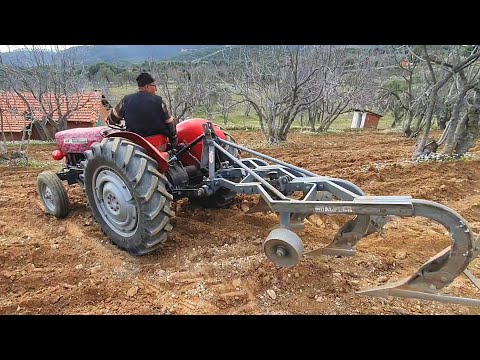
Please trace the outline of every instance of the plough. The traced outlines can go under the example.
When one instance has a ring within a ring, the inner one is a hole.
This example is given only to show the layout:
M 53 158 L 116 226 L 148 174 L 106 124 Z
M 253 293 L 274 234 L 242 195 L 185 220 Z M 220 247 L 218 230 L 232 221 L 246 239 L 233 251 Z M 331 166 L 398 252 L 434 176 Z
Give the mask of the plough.
M 352 256 L 356 254 L 355 246 L 360 240 L 382 228 L 392 216 L 407 217 L 423 217 L 437 222 L 447 229 L 452 239 L 451 245 L 424 263 L 412 276 L 382 286 L 361 290 L 357 294 L 383 297 L 398 296 L 479 306 L 480 300 L 443 295 L 439 292 L 464 272 L 475 283 L 476 279 L 466 268 L 479 254 L 479 239 L 475 237 L 466 220 L 454 210 L 433 201 L 415 199 L 410 196 L 368 196 L 356 185 L 346 180 L 319 175 L 237 144 L 226 131 L 205 119 L 191 119 L 180 123 L 177 128 L 180 146 L 166 152 L 166 140 L 144 138 L 129 132 L 104 127 L 82 131 L 70 130 L 57 133 L 56 137 L 59 148 L 52 156 L 57 159 L 66 158 L 66 164 L 60 173 L 45 172 L 39 175 L 38 189 L 46 211 L 58 217 L 64 217 L 68 213 L 66 193 L 62 185 L 62 179 L 70 184 L 79 183 L 84 189 L 94 216 L 104 232 L 113 242 L 133 255 L 143 255 L 161 247 L 172 227 L 168 221 L 174 215 L 170 208 L 170 202 L 182 198 L 208 206 L 222 207 L 228 204 L 236 194 L 259 195 L 259 202 L 247 212 L 273 212 L 279 214 L 279 224 L 269 233 L 263 245 L 266 257 L 279 267 L 293 267 L 305 256 Z M 329 245 L 306 253 L 301 239 L 294 231 L 303 227 L 304 219 L 311 214 L 355 216 L 341 227 Z

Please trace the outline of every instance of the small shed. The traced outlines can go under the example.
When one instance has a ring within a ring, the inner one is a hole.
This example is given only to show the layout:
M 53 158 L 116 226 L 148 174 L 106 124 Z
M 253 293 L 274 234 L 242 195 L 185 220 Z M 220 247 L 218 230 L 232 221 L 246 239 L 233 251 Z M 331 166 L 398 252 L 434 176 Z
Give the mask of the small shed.
M 382 115 L 373 112 L 368 110 L 364 110 L 354 109 L 353 117 L 352 121 L 351 128 L 372 128 L 377 129 L 379 121 Z

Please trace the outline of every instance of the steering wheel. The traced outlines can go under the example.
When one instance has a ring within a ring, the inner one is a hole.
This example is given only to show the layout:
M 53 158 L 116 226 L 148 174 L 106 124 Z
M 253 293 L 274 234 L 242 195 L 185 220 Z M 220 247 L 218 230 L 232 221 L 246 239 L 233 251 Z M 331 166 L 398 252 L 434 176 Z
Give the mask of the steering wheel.
M 111 128 L 117 130 L 122 130 L 122 131 L 126 130 L 125 124 L 123 120 L 120 124 L 115 124 L 110 122 L 108 118 L 108 116 L 106 120 L 106 125 Z

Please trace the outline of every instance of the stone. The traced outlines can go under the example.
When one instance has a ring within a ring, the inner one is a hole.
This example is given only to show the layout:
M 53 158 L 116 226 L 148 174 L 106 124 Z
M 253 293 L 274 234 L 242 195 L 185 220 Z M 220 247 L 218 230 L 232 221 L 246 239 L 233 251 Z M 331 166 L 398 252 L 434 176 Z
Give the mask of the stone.
M 398 307 L 392 307 L 391 310 L 397 314 L 400 315 L 408 315 L 409 313 L 403 309 Z
M 268 289 L 267 292 L 268 296 L 269 295 L 271 299 L 275 300 L 276 298 L 276 294 L 274 290 Z
M 244 212 L 246 212 L 250 209 L 248 205 L 245 204 L 241 204 L 241 210 Z
M 139 289 L 139 287 L 138 286 L 134 286 L 130 288 L 129 288 L 127 292 L 127 296 L 130 297 L 134 297 L 137 293 Z

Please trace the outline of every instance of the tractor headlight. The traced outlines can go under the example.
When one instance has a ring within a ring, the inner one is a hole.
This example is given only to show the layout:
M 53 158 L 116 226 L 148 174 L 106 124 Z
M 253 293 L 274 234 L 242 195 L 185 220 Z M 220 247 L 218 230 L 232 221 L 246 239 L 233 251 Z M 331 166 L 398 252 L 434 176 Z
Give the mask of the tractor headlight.
M 54 150 L 52 153 L 52 158 L 55 160 L 62 160 L 65 156 L 66 155 L 59 150 Z

